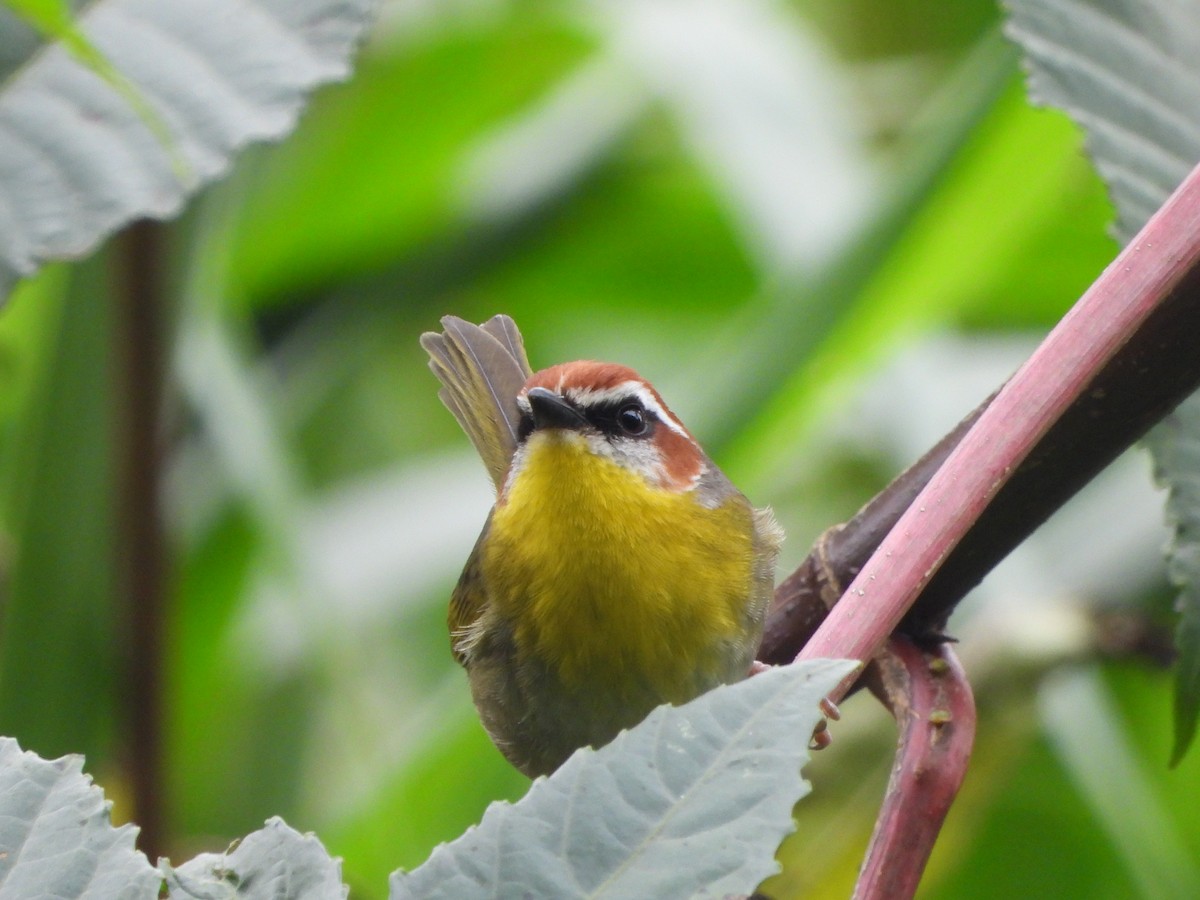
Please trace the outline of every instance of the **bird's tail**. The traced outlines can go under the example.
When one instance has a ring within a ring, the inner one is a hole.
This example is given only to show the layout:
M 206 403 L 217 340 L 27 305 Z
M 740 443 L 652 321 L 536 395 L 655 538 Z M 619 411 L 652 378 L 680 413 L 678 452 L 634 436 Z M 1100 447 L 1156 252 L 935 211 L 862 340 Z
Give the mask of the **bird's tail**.
M 430 356 L 430 367 L 443 386 L 439 396 L 473 442 L 498 490 L 517 446 L 519 414 L 515 399 L 531 373 L 520 332 L 511 318 L 501 313 L 479 326 L 453 316 L 442 318 L 443 333 L 423 333 L 420 343 Z

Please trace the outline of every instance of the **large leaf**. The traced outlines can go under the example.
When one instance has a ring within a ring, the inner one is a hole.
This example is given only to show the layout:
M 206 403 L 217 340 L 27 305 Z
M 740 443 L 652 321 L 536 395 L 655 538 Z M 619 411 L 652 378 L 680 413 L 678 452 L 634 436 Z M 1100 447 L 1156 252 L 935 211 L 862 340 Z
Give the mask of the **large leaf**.
M 780 667 L 733 686 L 718 689 L 680 708 L 659 707 L 641 724 L 598 751 L 580 750 L 550 778 L 536 781 L 524 799 L 514 805 L 494 803 L 478 826 L 453 843 L 439 847 L 420 869 L 392 877 L 391 898 L 462 899 L 515 896 L 695 898 L 745 894 L 778 867 L 773 856 L 780 840 L 794 828 L 790 808 L 808 789 L 799 772 L 808 738 L 820 716 L 818 701 L 854 667 L 852 663 L 822 660 L 809 664 Z
M 1028 59 L 1031 92 L 1036 100 L 1062 108 L 1086 130 L 1088 152 L 1109 187 L 1117 212 L 1117 235 L 1126 243 L 1141 227 L 1200 159 L 1200 5 L 1176 0 L 1006 0 L 1011 14 L 1009 32 L 1024 48 Z
M 78 31 L 97 55 L 87 62 L 60 41 L 49 42 L 31 56 L 22 52 L 4 56 L 0 79 L 0 300 L 17 277 L 30 274 L 45 260 L 84 255 L 112 230 L 137 217 L 169 218 L 195 189 L 223 173 L 238 150 L 250 141 L 281 137 L 293 127 L 306 95 L 314 86 L 346 75 L 348 58 L 364 27 L 375 0 L 105 0 L 97 0 L 77 19 Z M 6 20 L 4 36 L 25 47 L 30 41 Z
M 23 286 L 14 305 L 3 312 L 8 351 L 22 353 L 23 364 L 5 384 L 14 399 L 0 451 L 0 514 L 12 552 L 0 640 L 0 733 L 18 735 L 25 745 L 48 757 L 83 751 L 94 761 L 104 758 L 111 741 L 111 724 L 117 689 L 114 679 L 117 653 L 112 557 L 111 422 L 107 413 L 112 397 L 104 363 L 111 339 L 109 308 L 99 295 L 105 272 L 95 259 L 69 271 L 49 271 Z M 70 522 L 70 539 L 58 538 L 63 522 Z M 23 319 L 27 333 L 13 335 Z
M 21 749 L 12 738 L 0 738 L 0 897 L 4 900 L 43 897 L 61 900 L 123 898 L 127 900 L 152 900 L 158 896 L 160 875 L 134 847 L 136 828 L 130 825 L 113 828 L 104 795 L 82 772 L 83 757 L 70 756 L 49 762 Z
M 1061 107 L 1086 130 L 1088 151 L 1108 186 L 1118 213 L 1116 231 L 1123 242 L 1129 241 L 1200 159 L 1200 4 L 1173 0 L 1006 0 L 1011 13 L 1010 33 L 1025 49 L 1029 64 L 1031 92 L 1038 101 Z M 1200 534 L 1200 494 L 1194 485 L 1200 474 L 1200 456 L 1193 451 L 1200 442 L 1200 417 L 1193 412 L 1200 398 L 1194 398 L 1156 429 L 1149 441 L 1159 479 L 1170 490 L 1169 515 L 1176 534 L 1168 553 L 1171 576 L 1180 585 L 1178 647 L 1175 761 L 1180 759 L 1193 739 L 1200 714 Z
M 137 830 L 132 824 L 114 828 L 110 820 L 110 804 L 82 771 L 83 757 L 74 754 L 51 762 L 21 750 L 14 739 L 0 737 L 0 900 L 44 897 L 59 900 L 155 900 L 165 879 L 168 897 L 181 898 L 266 900 L 283 897 L 311 900 L 341 900 L 348 894 L 340 875 L 340 862 L 330 857 L 316 837 L 301 835 L 276 817 L 223 853 L 205 853 L 176 868 L 164 860 L 157 871 L 134 846 Z

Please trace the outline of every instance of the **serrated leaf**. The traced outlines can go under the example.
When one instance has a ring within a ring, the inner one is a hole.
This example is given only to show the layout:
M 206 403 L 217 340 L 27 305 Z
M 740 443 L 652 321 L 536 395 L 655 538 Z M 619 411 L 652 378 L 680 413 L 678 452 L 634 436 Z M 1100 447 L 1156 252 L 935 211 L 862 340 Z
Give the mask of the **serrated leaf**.
M 278 138 L 292 129 L 307 93 L 316 85 L 345 76 L 350 56 L 376 0 L 96 0 L 77 19 L 79 38 L 106 62 L 103 76 L 60 41 L 50 42 L 0 84 L 0 300 L 16 278 L 30 273 L 48 259 L 77 257 L 92 249 L 108 232 L 137 217 L 165 218 L 175 214 L 192 191 L 226 171 L 235 152 L 251 141 Z
M 781 839 L 793 830 L 792 805 L 809 790 L 799 771 L 811 733 L 821 715 L 817 704 L 835 684 L 855 667 L 853 662 L 822 660 L 774 669 L 732 686 L 719 688 L 682 707 L 659 707 L 639 727 L 621 734 L 602 750 L 579 750 L 550 778 L 537 780 L 518 804 L 493 803 L 479 825 L 454 842 L 437 848 L 426 863 L 410 873 L 396 872 L 391 879 L 391 900 L 467 900 L 514 897 L 597 898 L 696 898 L 746 894 L 777 868 L 773 857 Z
M 1116 232 L 1122 243 L 1129 241 L 1200 159 L 1200 4 L 1175 0 L 1004 0 L 1010 14 L 1008 33 L 1025 49 L 1031 93 L 1036 101 L 1061 108 L 1086 130 L 1088 153 L 1108 186 L 1118 214 Z
M 137 829 L 129 824 L 114 829 L 110 819 L 110 806 L 103 794 L 82 771 L 83 757 L 74 755 L 47 762 L 31 752 L 23 752 L 14 739 L 0 737 L 0 900 L 26 900 L 38 897 L 60 900 L 108 900 L 155 900 L 162 878 L 134 846 Z
M 1035 100 L 1062 108 L 1086 131 L 1088 152 L 1107 185 L 1118 214 L 1116 233 L 1124 244 L 1130 240 L 1200 160 L 1200 3 L 1154 0 L 1004 0 L 1010 12 L 1009 34 L 1021 44 L 1027 56 L 1031 92 Z M 1169 491 L 1167 516 L 1176 533 L 1167 553 L 1170 577 L 1181 590 L 1176 605 L 1181 616 L 1176 636 L 1179 653 L 1176 676 L 1174 765 L 1186 754 L 1200 721 L 1200 523 L 1200 394 L 1192 397 L 1154 430 L 1146 441 L 1155 459 L 1156 477 Z
M 315 835 L 303 835 L 291 828 L 281 818 L 275 817 L 266 822 L 265 826 L 247 836 L 224 853 L 205 853 L 176 868 L 164 861 L 160 864 L 171 900 L 190 898 L 197 900 L 272 900 L 277 897 L 292 900 L 341 900 L 348 895 L 348 889 L 341 881 L 341 862 L 331 857 Z

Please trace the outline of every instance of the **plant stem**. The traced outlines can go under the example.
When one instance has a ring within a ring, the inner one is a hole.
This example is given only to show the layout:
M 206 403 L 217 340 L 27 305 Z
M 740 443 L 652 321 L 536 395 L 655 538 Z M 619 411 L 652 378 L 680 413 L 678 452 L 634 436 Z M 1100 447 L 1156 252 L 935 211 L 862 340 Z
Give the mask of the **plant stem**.
M 968 681 L 949 643 L 925 652 L 905 638 L 893 638 L 872 669 L 878 676 L 870 686 L 896 718 L 899 734 L 895 765 L 853 898 L 857 900 L 895 900 L 913 896 L 942 825 L 965 776 L 974 739 L 976 718 L 974 700 Z
M 116 355 L 117 506 L 118 524 L 116 571 L 120 595 L 124 600 L 124 699 L 127 736 L 126 750 L 135 821 L 140 825 L 139 847 L 152 859 L 165 853 L 164 782 L 162 767 L 162 688 L 166 555 L 159 500 L 161 465 L 161 422 L 163 363 L 161 313 L 164 307 L 163 226 L 145 219 L 130 226 L 121 237 L 117 248 L 119 272 L 114 298 L 114 351 Z
M 1200 377 L 1196 332 L 1181 328 L 1180 307 L 1193 316 L 1200 307 L 1200 171 L 1198 167 L 1099 278 L 1000 392 L 891 530 L 798 657 L 835 657 L 870 660 L 900 623 L 945 560 L 982 515 L 990 502 L 1056 423 L 1085 395 L 1099 402 L 1121 402 L 1154 385 L 1146 377 L 1155 361 L 1178 366 L 1193 386 Z M 1157 343 L 1118 371 L 1125 394 L 1118 398 L 1097 395 L 1096 381 L 1124 347 L 1141 345 L 1149 333 Z M 830 699 L 842 697 L 850 684 L 845 684 Z
M 777 587 L 766 624 L 758 658 L 766 664 L 784 664 L 791 661 L 815 632 L 844 591 L 846 586 L 858 573 L 880 543 L 972 426 L 995 395 L 993 394 L 920 458 L 857 512 L 848 522 L 830 528 L 820 536 L 810 553 L 797 569 Z

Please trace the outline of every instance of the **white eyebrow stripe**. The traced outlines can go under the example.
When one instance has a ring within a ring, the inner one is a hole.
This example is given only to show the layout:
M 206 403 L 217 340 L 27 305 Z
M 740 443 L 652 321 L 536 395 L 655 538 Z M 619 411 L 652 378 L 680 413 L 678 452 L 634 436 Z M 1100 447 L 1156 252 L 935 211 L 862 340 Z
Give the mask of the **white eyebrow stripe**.
M 618 400 L 635 398 L 649 411 L 653 412 L 660 421 L 681 436 L 690 438 L 682 425 L 657 399 L 653 393 L 640 381 L 628 380 L 613 387 L 599 390 L 588 388 L 571 387 L 564 390 L 564 395 L 580 406 L 597 405 Z

